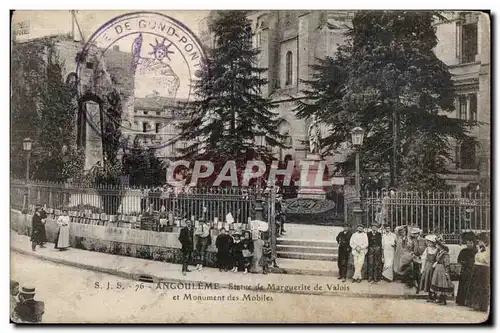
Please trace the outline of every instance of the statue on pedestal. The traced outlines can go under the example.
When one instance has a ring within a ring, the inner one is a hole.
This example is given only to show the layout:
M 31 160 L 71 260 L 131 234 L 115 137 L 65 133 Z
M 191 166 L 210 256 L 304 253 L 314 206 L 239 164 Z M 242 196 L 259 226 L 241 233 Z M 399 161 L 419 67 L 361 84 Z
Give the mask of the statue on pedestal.
M 316 155 L 320 155 L 321 146 L 320 148 L 321 131 L 320 128 L 319 123 L 315 115 L 313 115 L 311 124 L 310 125 L 308 130 L 310 153 Z

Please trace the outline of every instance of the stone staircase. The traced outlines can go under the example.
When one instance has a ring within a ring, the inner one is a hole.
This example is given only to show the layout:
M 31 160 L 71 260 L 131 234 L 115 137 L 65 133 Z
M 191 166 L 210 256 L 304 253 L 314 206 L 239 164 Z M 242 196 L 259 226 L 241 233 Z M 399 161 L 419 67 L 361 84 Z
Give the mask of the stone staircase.
M 333 261 L 337 261 L 338 249 L 338 245 L 335 241 L 319 240 L 287 239 L 289 238 L 277 238 L 277 254 L 278 258 L 298 259 L 305 260 Z

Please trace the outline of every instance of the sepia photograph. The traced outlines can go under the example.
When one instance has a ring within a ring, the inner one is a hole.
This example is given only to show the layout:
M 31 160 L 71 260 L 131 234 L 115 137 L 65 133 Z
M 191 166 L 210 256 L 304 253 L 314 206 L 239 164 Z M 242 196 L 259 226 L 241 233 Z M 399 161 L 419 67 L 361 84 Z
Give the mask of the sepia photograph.
M 10 326 L 47 324 L 482 324 L 491 320 L 492 284 L 490 263 L 492 207 L 491 142 L 491 17 L 489 11 L 405 10 L 31 10 L 10 10 L 9 150 Z

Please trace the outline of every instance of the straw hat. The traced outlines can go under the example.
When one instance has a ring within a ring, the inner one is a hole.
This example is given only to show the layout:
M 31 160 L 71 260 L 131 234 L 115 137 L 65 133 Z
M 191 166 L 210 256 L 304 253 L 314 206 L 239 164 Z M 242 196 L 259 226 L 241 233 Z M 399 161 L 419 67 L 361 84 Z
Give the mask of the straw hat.
M 429 235 L 425 236 L 425 239 L 431 242 L 436 243 L 437 239 L 437 236 L 435 235 Z
M 30 287 L 32 286 L 26 287 L 25 286 L 21 288 L 20 294 L 30 296 L 34 296 L 35 294 L 35 287 Z
M 417 235 L 421 233 L 423 231 L 419 228 L 412 228 L 411 232 L 409 233 L 412 235 Z

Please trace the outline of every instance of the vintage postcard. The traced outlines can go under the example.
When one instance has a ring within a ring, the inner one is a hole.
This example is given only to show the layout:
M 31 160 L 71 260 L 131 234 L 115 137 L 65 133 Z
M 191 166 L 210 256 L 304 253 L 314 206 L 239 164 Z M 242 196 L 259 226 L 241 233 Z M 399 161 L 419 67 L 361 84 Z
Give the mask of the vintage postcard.
M 13 324 L 90 323 L 482 323 L 489 319 L 491 298 L 490 259 L 491 202 L 490 133 L 491 41 L 489 13 L 479 11 L 251 10 L 169 11 L 77 10 L 39 11 L 21 10 L 11 12 L 10 147 L 10 319 Z

